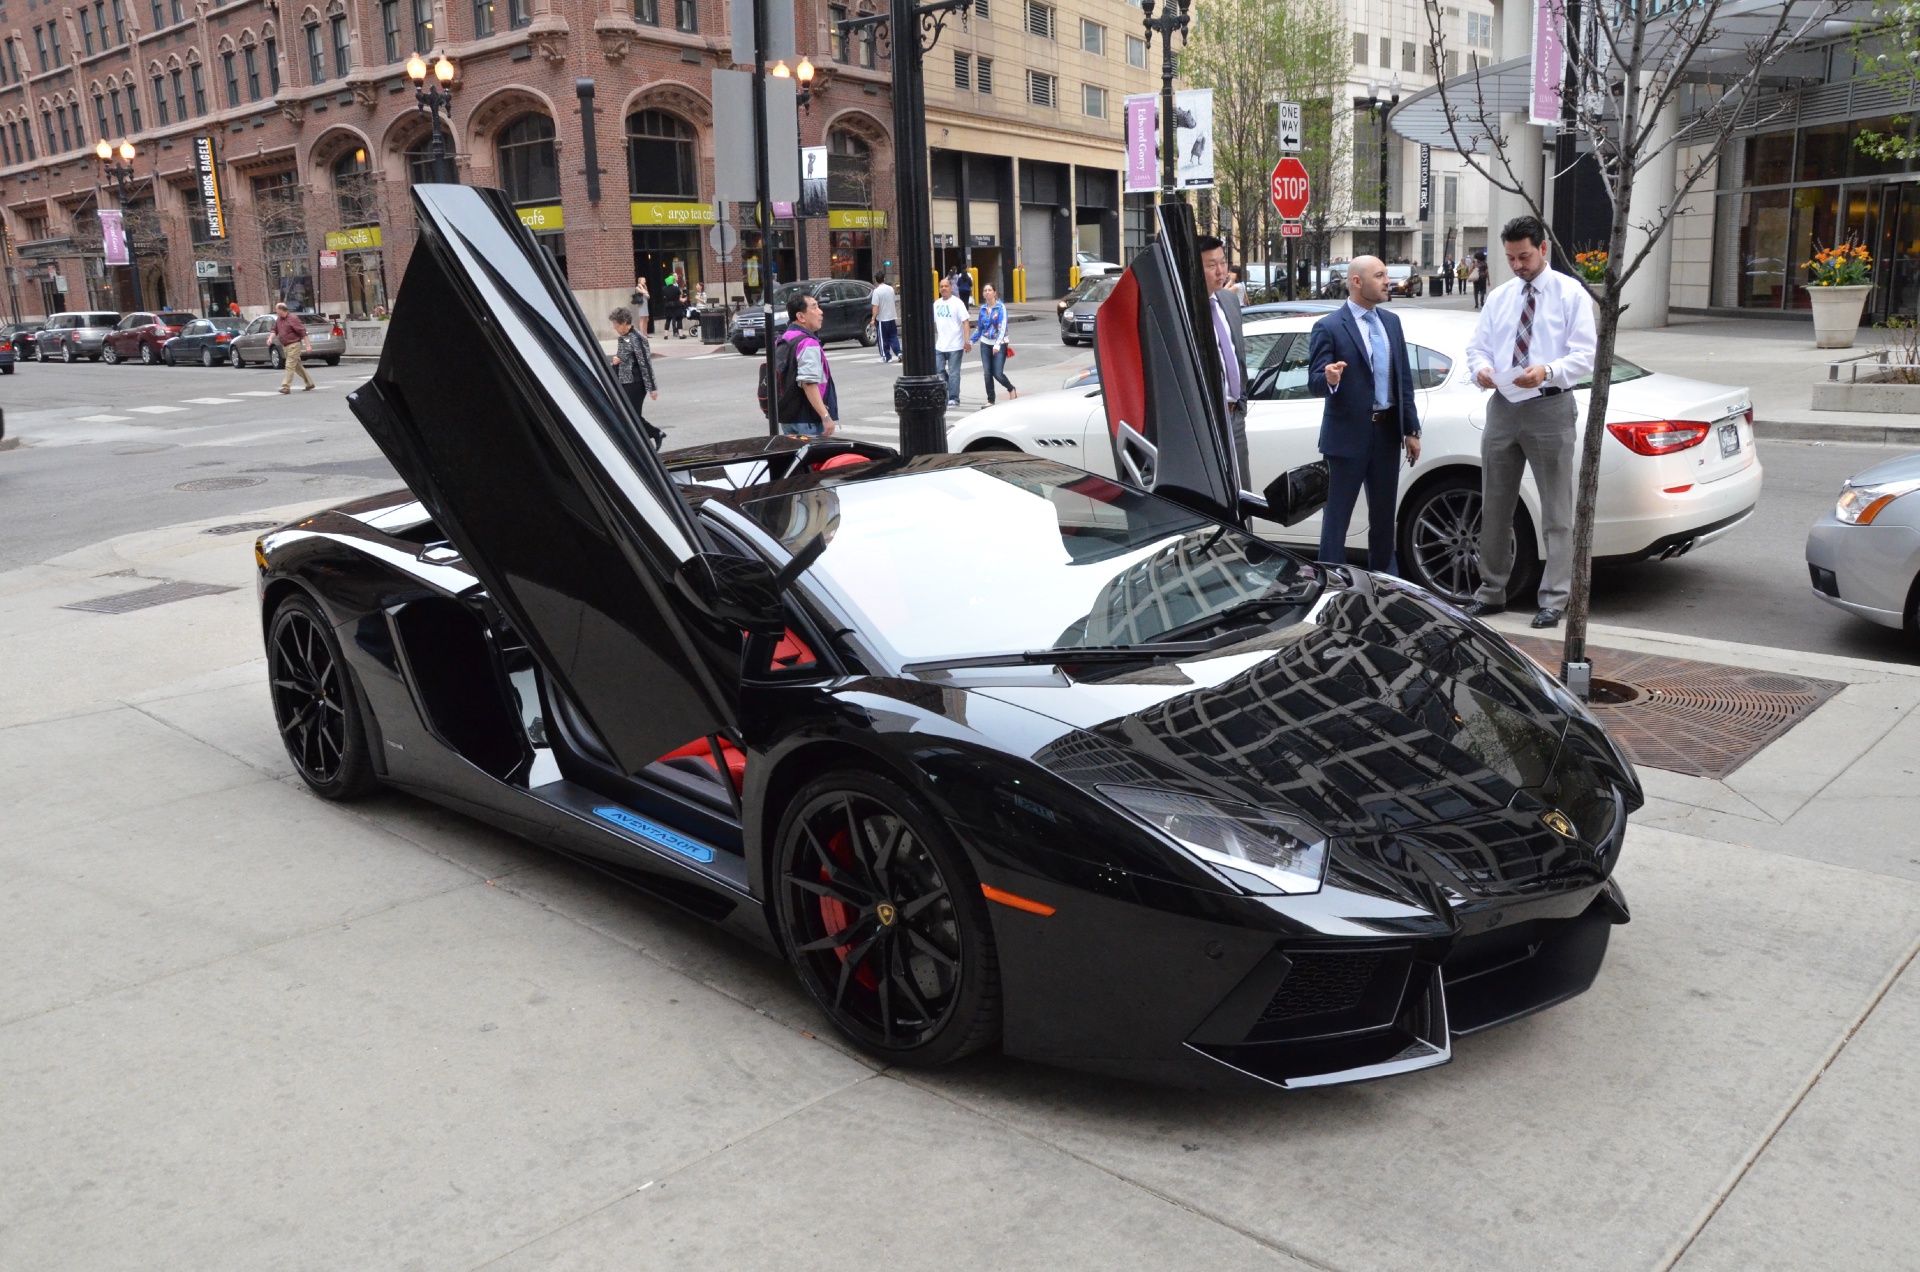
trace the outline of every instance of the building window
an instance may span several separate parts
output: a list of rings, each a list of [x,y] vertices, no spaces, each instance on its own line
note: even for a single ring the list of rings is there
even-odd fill
[[[414,51],[424,55],[432,50],[434,39],[434,32],[432,0],[413,0],[412,9],[414,36]]]
[[[477,39],[490,36],[494,33],[493,0],[474,0],[473,12],[474,22],[474,34]]]
[[[227,105],[231,108],[240,105],[240,91],[237,73],[237,64],[235,55],[231,50],[221,54],[221,59],[225,81]]]
[[[112,6],[113,20],[117,44],[126,44],[125,20],[123,0],[113,0]]]
[[[249,45],[243,51],[246,75],[248,101],[259,101],[262,95],[259,68],[259,54],[254,46]]]
[[[532,18],[530,0],[509,0],[509,7],[510,25],[516,29],[530,25]]]
[[[101,94],[96,93],[93,98],[96,109],[96,117],[99,128],[99,137],[105,139],[110,135],[105,97]]]
[[[166,126],[171,122],[164,77],[156,74],[152,79],[152,87],[155,99],[155,110],[158,123],[162,126]]]
[[[1027,99],[1030,104],[1045,107],[1055,107],[1057,103],[1057,77],[1030,69],[1027,74]]]
[[[513,203],[525,205],[549,204],[559,200],[560,194],[554,124],[547,116],[527,115],[515,121],[501,132],[497,144],[497,167],[501,186]]]
[[[11,146],[4,131],[0,131],[0,160],[10,166],[16,162],[14,158]]]
[[[1051,6],[1038,3],[1034,0],[1027,0],[1026,9],[1026,30],[1030,34],[1048,39],[1055,39],[1055,9]]]
[[[1480,47],[1491,48],[1492,42],[1492,14],[1467,13],[1467,41],[1469,45]]]
[[[1126,41],[1126,59],[1129,66],[1143,69],[1146,65],[1147,46],[1143,38],[1129,35]]]
[[[386,57],[387,62],[392,63],[400,61],[402,57],[400,27],[399,0],[381,0],[380,9]]]
[[[846,130],[834,130],[829,137],[830,160],[828,174],[828,205],[862,208],[870,207],[872,201],[871,148],[864,140]]]
[[[1392,41],[1387,37],[1383,36],[1379,38],[1378,53],[1378,65],[1383,68],[1389,68],[1393,65],[1392,56]]]
[[[1449,80],[1459,75],[1459,53],[1455,51],[1448,51],[1445,56],[1445,75]]]
[[[348,73],[350,66],[350,36],[346,19],[343,15],[334,15],[329,21],[334,57],[335,75],[344,77]]]
[[[64,108],[57,108],[54,113],[58,117],[61,144],[60,148],[62,152],[73,148],[73,131],[70,127],[68,116]]]
[[[34,29],[34,36],[40,69],[42,73],[49,71],[52,67],[44,28],[37,25]]]
[[[18,83],[22,77],[20,68],[17,45],[9,38],[3,41],[13,82]],[[27,136],[31,136],[29,124]]]
[[[627,131],[630,193],[635,198],[661,198],[693,200],[698,199],[698,166],[693,128],[677,117],[657,110],[643,110],[627,117]]]
[[[204,116],[208,109],[205,81],[202,65],[196,62],[189,69],[193,92],[194,109],[197,116]]]
[[[990,9],[989,0],[975,0],[972,11],[972,17],[976,20],[985,21],[990,19]]]
[[[1353,38],[1353,65],[1367,65],[1368,37],[1361,33],[1354,33]]]
[[[174,99],[180,121],[185,122],[189,116],[185,87],[184,73],[179,69],[172,69],[170,73]]]
[[[47,143],[47,148],[49,155],[60,152],[54,126],[52,113],[43,112],[43,121]]]
[[[276,95],[280,89],[280,76],[277,52],[277,40],[273,37],[267,37],[263,45],[263,56],[267,66],[269,92]]]
[[[315,22],[304,27],[309,70],[309,82],[315,84],[323,82],[327,77],[325,54],[319,23]]]
[[[364,149],[355,149],[334,164],[332,175],[341,227],[348,228],[378,224],[380,219],[377,177]]]
[[[976,60],[974,78],[975,88],[978,93],[990,95],[993,91],[993,59],[979,56]]]
[[[659,22],[658,0],[634,0],[634,16],[636,20],[644,24],[657,26]]]
[[[95,53],[93,23],[92,16],[84,6],[78,10],[78,21],[83,40],[84,53],[89,56]]]
[[[143,126],[142,114],[135,81],[130,76],[125,85],[125,92],[133,130],[136,134],[143,131]]]
[[[971,91],[972,85],[971,55],[965,52],[954,52],[954,83],[956,88],[965,91]]]
[[[415,185],[435,183],[438,179],[432,153],[431,132],[406,151],[406,158],[410,183]]]
[[[158,30],[167,25],[164,8],[161,0],[152,0],[151,9],[154,30]]]
[[[64,65],[64,52],[61,44],[59,27],[56,22],[50,22],[47,26],[48,37],[51,45],[54,65],[59,67]]]
[[[1106,27],[1086,19],[1081,20],[1081,33],[1082,49],[1088,53],[1103,56],[1106,52]]]
[[[1106,118],[1106,88],[1089,84],[1083,86],[1083,114],[1089,117]]]
[[[828,9],[829,21],[829,46],[830,56],[835,62],[845,63],[849,60],[846,48],[846,43],[840,24],[848,19],[848,11],[846,5],[830,5]]]
[[[685,33],[697,33],[699,29],[697,0],[675,0],[676,29]]]
[[[1401,68],[1403,72],[1414,72],[1417,66],[1416,55],[1416,45],[1411,42],[1402,42],[1401,55]]]
[[[121,91],[117,86],[109,89],[109,95],[115,135],[125,136],[127,132],[125,125],[121,96]]]

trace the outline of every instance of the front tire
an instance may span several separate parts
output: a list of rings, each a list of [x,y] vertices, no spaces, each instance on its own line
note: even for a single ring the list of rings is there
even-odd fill
[[[859,343],[864,347],[870,348],[876,346],[878,342],[878,334],[877,323],[870,321],[862,331],[859,337]]]
[[[213,352],[210,347],[203,347],[201,353],[201,363],[203,368],[210,369],[214,368],[216,364]]]
[[[234,346],[229,349],[229,361],[231,366],[236,369],[244,369],[245,363],[238,347]]]
[[[378,785],[357,700],[336,637],[318,607],[304,596],[287,599],[274,614],[267,641],[271,694],[277,724],[294,768],[314,793],[329,800],[351,800],[371,792]]]
[[[116,349],[112,345],[107,345],[103,350],[103,358],[108,365],[117,365],[120,359]]]
[[[817,778],[796,795],[780,821],[773,884],[780,937],[804,986],[837,1029],[862,1050],[892,1063],[923,1067],[945,1064],[993,1043],[1000,1033],[1000,994],[997,957],[984,897],[969,863],[942,823],[903,787],[870,773],[842,769]]]
[[[1482,498],[1480,478],[1456,471],[1418,489],[1400,508],[1398,544],[1399,565],[1407,579],[1457,604],[1469,603],[1480,585],[1478,548],[1481,520]],[[1523,504],[1515,507],[1516,546],[1507,597],[1524,596],[1534,585],[1540,563],[1531,521]]]

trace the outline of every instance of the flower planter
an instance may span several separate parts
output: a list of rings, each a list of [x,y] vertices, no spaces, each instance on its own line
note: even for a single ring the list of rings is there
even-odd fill
[[[1851,348],[1854,344],[1865,299],[1871,288],[1870,284],[1846,286],[1811,286],[1807,288],[1812,307],[1816,339],[1815,347],[1825,349]]]

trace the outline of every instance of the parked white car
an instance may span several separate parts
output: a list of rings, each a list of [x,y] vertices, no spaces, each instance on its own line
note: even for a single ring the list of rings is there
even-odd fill
[[[1759,497],[1763,470],[1754,448],[1749,390],[1682,378],[1617,360],[1602,449],[1594,547],[1595,557],[1619,560],[1675,557],[1729,533],[1752,514]],[[1478,585],[1476,551],[1480,510],[1480,442],[1488,393],[1471,383],[1463,354],[1475,322],[1473,315],[1396,308],[1405,331],[1424,432],[1420,463],[1400,473],[1398,556],[1403,576],[1445,596],[1465,600]],[[1311,314],[1248,322],[1247,332],[1250,397],[1248,428],[1253,484],[1259,491],[1285,470],[1316,460],[1323,404],[1307,391]],[[1024,396],[958,420],[948,434],[951,450],[1019,449],[1113,477],[1114,462],[1099,388],[1078,388]],[[1538,497],[1530,472],[1522,487],[1513,600],[1525,604],[1544,546],[1538,534]],[[1258,521],[1255,529],[1276,542],[1317,547],[1321,519],[1316,515],[1290,527]],[[1364,498],[1355,510],[1347,543],[1356,560],[1364,559],[1367,519]],[[1579,419],[1584,424],[1588,393],[1576,390]]]
[[[1076,253],[1076,262],[1082,278],[1109,275],[1117,275],[1124,272],[1125,267],[1118,263],[1101,259],[1092,253],[1081,251]]]

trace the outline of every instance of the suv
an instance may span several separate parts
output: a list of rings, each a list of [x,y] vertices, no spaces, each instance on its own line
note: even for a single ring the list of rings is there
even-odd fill
[[[816,338],[823,343],[853,339],[870,348],[877,343],[877,326],[872,320],[872,285],[854,279],[817,279],[784,284],[776,289],[772,298],[774,309],[774,338],[778,339],[787,327],[787,300],[795,291],[813,294],[824,311],[824,320]],[[730,335],[731,342],[739,353],[750,356],[760,353],[764,319],[758,308],[746,308],[736,317]]]
[[[242,367],[254,363],[265,363],[277,370],[285,366],[282,349],[273,339],[274,315],[268,314],[253,319],[242,333],[229,343],[229,360],[234,367]],[[318,312],[295,313],[307,330],[310,349],[305,360],[309,362],[319,361],[329,366],[336,366],[345,352],[345,333],[342,326]]]
[[[104,360],[110,364],[136,359],[145,365],[157,365],[162,359],[162,351],[166,343],[178,335],[187,324],[196,320],[197,315],[179,311],[136,312],[126,315],[105,339],[102,351]]]
[[[120,313],[103,311],[80,311],[55,314],[33,340],[36,360],[45,361],[55,357],[67,362],[73,362],[83,358],[96,362],[100,360],[106,336],[122,321]]]

